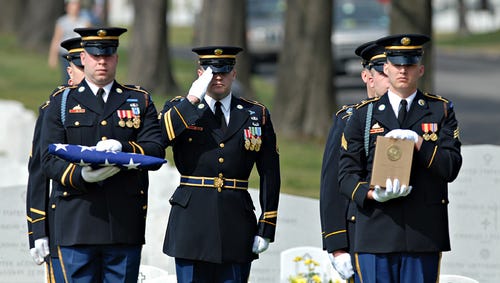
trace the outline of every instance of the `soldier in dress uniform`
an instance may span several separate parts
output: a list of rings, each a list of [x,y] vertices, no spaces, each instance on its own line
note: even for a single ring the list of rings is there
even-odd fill
[[[46,282],[64,282],[64,278],[56,250],[54,245],[48,244],[51,239],[49,227],[52,225],[52,214],[48,207],[50,188],[50,181],[43,172],[40,160],[40,139],[41,123],[50,101],[45,101],[39,108],[39,115],[35,124],[31,151],[28,166],[29,173],[27,191],[27,209],[28,229],[30,252],[36,264],[41,264],[46,262],[47,276]],[[53,93],[60,91],[63,88],[80,82],[84,77],[83,66],[81,65],[80,54],[82,50],[80,36],[63,41],[60,45],[68,51],[62,56],[68,61],[69,65],[66,70],[69,78],[68,85],[59,86]],[[49,246],[53,249],[49,251]]]
[[[330,258],[335,269],[343,279],[351,278],[353,274],[353,265],[351,261],[348,231],[352,235],[354,227],[348,227],[346,219],[348,215],[347,210],[349,203],[349,199],[340,194],[338,180],[338,166],[341,137],[347,121],[358,104],[344,105],[335,115],[333,124],[330,129],[325,148],[322,165],[320,189],[320,213],[322,229],[323,247],[329,254]],[[365,82],[368,99],[384,95],[390,85],[388,79],[383,72],[383,67],[385,60],[384,48],[372,41],[363,44],[356,48],[355,54],[361,57],[363,69],[361,72],[361,78]]]
[[[231,86],[236,76],[234,68],[237,53],[243,50],[239,47],[223,46],[193,48],[199,57],[198,78],[192,85],[187,96],[167,101],[162,112],[161,123],[165,143],[172,147],[176,166],[181,175],[180,184],[170,199],[171,209],[163,250],[167,255],[175,257],[178,282],[247,282],[252,261],[274,241],[280,186],[279,157],[276,138],[268,109],[262,104],[232,95]],[[248,191],[248,180],[254,164],[260,176],[259,185],[261,214],[257,221],[254,212],[254,205]]]
[[[356,206],[356,214],[352,220],[355,226],[352,244],[357,269],[355,276],[356,282],[413,282],[417,283],[438,282],[441,252],[450,250],[447,207],[448,203],[448,183],[453,181],[457,176],[463,160],[460,151],[459,130],[452,103],[443,97],[422,92],[416,88],[418,81],[424,72],[424,66],[420,64],[423,53],[422,46],[429,40],[428,36],[417,34],[399,34],[378,39],[376,43],[385,47],[387,61],[384,65],[384,72],[389,78],[390,86],[386,95],[367,100],[356,107],[345,128],[341,143],[339,178],[341,193],[350,199]],[[415,143],[409,184],[400,184],[399,179],[387,179],[386,184],[377,184],[371,190],[370,183],[376,139],[379,135],[388,137],[407,139]],[[369,104],[373,105],[372,114],[367,116]],[[398,110],[400,104],[404,105]]]
[[[119,28],[79,28],[74,30],[81,35],[83,51],[80,56],[85,76],[84,80],[78,85],[66,87],[53,94],[43,120],[41,144],[43,168],[47,177],[53,179],[53,190],[49,205],[54,216],[51,242],[56,246],[66,280],[70,282],[137,282],[142,246],[145,241],[145,229],[148,187],[148,172],[143,170],[121,170],[116,166],[97,167],[67,162],[48,153],[48,145],[56,143],[95,146],[98,151],[128,152],[164,158],[164,148],[161,142],[161,134],[155,107],[149,93],[142,88],[122,85],[115,81],[116,66],[118,61],[117,49],[119,42],[119,36],[127,29]]]

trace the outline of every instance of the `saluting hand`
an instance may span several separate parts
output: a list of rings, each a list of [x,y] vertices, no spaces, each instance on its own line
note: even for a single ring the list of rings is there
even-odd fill
[[[212,69],[209,66],[198,79],[193,82],[190,89],[189,88],[188,96],[193,96],[199,99],[199,101],[203,100],[203,98],[206,92],[207,88],[213,77]]]

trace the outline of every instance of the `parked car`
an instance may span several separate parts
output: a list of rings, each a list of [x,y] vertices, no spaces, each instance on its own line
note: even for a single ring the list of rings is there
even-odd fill
[[[363,0],[333,0],[334,5],[333,22],[334,26],[331,37],[332,43],[332,49],[336,73],[356,73],[361,69],[360,60],[354,53],[355,48],[365,42],[388,35],[389,25],[389,18],[387,1]],[[247,0],[247,46],[254,66],[266,62],[276,62],[283,46],[284,30],[284,19],[286,8],[286,0]]]

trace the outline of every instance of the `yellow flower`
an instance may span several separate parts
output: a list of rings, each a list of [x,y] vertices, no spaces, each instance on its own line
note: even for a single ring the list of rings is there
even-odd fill
[[[305,259],[304,262],[305,265],[308,265],[312,263],[314,261],[311,259]]]
[[[322,281],[320,277],[316,274],[312,277],[312,280],[316,283],[321,283]]]
[[[302,260],[302,257],[298,256],[296,257],[295,257],[293,261],[296,262],[298,262]]]

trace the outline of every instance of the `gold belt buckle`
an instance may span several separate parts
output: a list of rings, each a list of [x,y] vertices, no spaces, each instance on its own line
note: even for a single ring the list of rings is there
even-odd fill
[[[221,172],[218,177],[214,177],[214,184],[213,184],[216,189],[217,187],[217,191],[220,192],[221,192],[222,188],[224,185],[224,180],[223,175]]]

